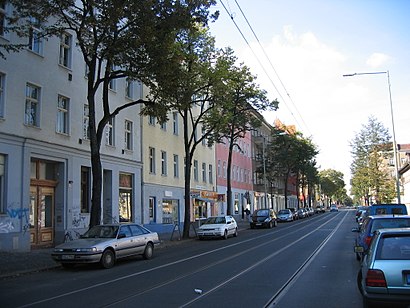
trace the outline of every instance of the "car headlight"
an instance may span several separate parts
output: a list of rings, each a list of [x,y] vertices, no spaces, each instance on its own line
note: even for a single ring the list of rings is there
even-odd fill
[[[96,247],[92,247],[90,248],[79,248],[75,249],[75,252],[97,252],[97,248]]]
[[[264,222],[269,222],[271,220],[269,219],[271,218],[267,217]]]

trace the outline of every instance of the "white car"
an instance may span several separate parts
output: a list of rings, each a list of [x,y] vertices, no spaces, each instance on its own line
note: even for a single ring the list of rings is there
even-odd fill
[[[291,210],[289,209],[283,209],[279,211],[277,215],[278,221],[285,222],[289,221],[293,221],[293,214]]]
[[[235,237],[238,235],[238,229],[237,224],[234,218],[229,215],[224,216],[212,216],[208,218],[202,223],[197,232],[198,237],[200,240],[205,238],[220,237],[227,239],[231,235]]]

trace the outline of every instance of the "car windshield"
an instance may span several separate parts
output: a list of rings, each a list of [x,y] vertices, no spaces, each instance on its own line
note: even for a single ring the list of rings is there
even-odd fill
[[[225,224],[226,222],[226,221],[225,217],[209,217],[208,220],[207,218],[203,224]]]
[[[377,250],[376,259],[383,260],[410,260],[410,235],[405,235],[403,236],[387,236],[381,239],[379,245],[379,249]]]
[[[100,225],[98,226],[94,226],[83,235],[82,238],[115,238],[117,234],[118,228],[117,226],[108,226]]]
[[[371,233],[379,229],[392,228],[399,228],[410,227],[410,219],[392,218],[391,219],[387,218],[385,219],[375,219],[373,222],[371,229]]]
[[[267,210],[260,210],[256,212],[256,216],[269,216],[269,211]]]
[[[281,210],[280,209],[279,214],[289,214],[289,211],[287,210]]]

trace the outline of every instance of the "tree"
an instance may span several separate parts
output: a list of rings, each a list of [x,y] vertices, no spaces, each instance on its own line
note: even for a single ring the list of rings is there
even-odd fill
[[[337,203],[343,203],[343,200],[346,200],[347,195],[345,187],[345,183],[343,178],[344,176],[342,172],[331,169],[326,169],[319,172],[319,176],[320,180],[319,180],[321,187],[321,193]]]
[[[310,139],[304,138],[302,134],[298,132],[294,133],[290,133],[285,130],[274,129],[272,133],[272,139],[267,148],[267,162],[268,178],[273,179],[278,177],[283,179],[284,183],[284,188],[285,206],[287,209],[288,185],[288,179],[293,175],[298,178],[297,182],[299,182],[299,177],[302,170],[306,170],[315,166],[314,159],[318,152],[315,146]],[[309,175],[314,175],[313,171],[309,169]]]
[[[228,73],[226,83],[226,92],[224,96],[223,116],[212,120],[223,121],[221,127],[223,131],[215,131],[212,137],[217,142],[223,142],[224,139],[228,144],[229,149],[227,163],[227,214],[230,215],[233,210],[231,181],[232,155],[235,148],[243,152],[238,141],[245,137],[246,133],[260,126],[261,122],[257,112],[268,110],[276,110],[279,104],[277,100],[269,101],[266,95],[266,91],[260,89],[256,82],[256,77],[252,75],[248,67],[242,64],[236,66],[237,59],[231,50],[227,48],[226,52],[229,56],[229,62]]]
[[[384,202],[391,202],[395,196],[394,179],[388,173],[385,161],[389,159],[392,155],[391,151],[392,147],[388,130],[379,122],[374,117],[370,116],[366,125],[362,125],[362,129],[355,137],[350,144],[352,150],[353,162],[351,167],[352,179],[352,193],[356,196],[364,199],[364,203],[368,205],[373,201],[377,203]]]
[[[13,15],[7,18],[8,26],[6,30],[17,34],[22,38],[28,38],[34,25],[40,32],[42,37],[60,36],[65,33],[75,34],[76,43],[88,68],[87,79],[87,99],[89,110],[89,120],[88,127],[90,142],[92,174],[92,200],[90,222],[90,227],[100,223],[101,215],[102,171],[100,149],[104,128],[108,122],[124,109],[137,104],[151,104],[151,108],[161,108],[152,103],[140,99],[112,108],[109,101],[109,85],[111,81],[121,78],[128,78],[132,80],[140,80],[147,84],[153,82],[154,78],[151,68],[166,62],[173,52],[175,38],[181,30],[191,28],[199,23],[206,24],[210,17],[208,9],[215,1],[189,1],[109,0],[9,0],[14,8]],[[29,44],[22,42],[3,43],[1,47],[8,52],[21,50]],[[96,116],[96,110],[100,105],[103,110],[103,115],[99,120]],[[98,91],[102,91],[102,98],[97,95]],[[164,79],[156,82],[166,82]]]
[[[232,64],[232,55],[230,50],[215,49],[214,37],[210,36],[207,28],[199,25],[196,27],[179,33],[175,42],[173,50],[173,56],[168,59],[167,63],[152,69],[158,82],[149,84],[151,101],[157,102],[163,106],[162,113],[158,109],[154,110],[147,105],[144,109],[144,114],[153,114],[159,117],[161,121],[166,121],[168,111],[175,111],[179,113],[183,123],[183,133],[185,158],[184,180],[185,206],[183,237],[188,238],[191,219],[191,208],[190,197],[192,161],[197,148],[205,139],[210,146],[215,140],[215,134],[225,128],[224,113],[225,96],[230,78],[229,70]]]

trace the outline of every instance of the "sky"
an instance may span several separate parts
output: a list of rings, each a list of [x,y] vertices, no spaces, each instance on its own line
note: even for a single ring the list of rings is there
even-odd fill
[[[342,172],[349,193],[351,154],[351,142],[372,116],[393,134],[392,115],[393,114],[396,142],[400,144],[410,143],[410,0],[226,0],[217,0],[217,5],[211,9],[220,11],[219,19],[210,25],[210,32],[216,39],[217,48],[231,47],[240,61],[249,67],[261,89],[266,90],[269,98],[279,100],[279,110],[262,114],[271,125],[276,118],[287,125],[294,125],[306,137],[310,137],[318,148],[317,164],[320,170],[333,169]],[[379,74],[368,74],[343,78],[344,74],[384,72]],[[389,94],[389,80],[390,78],[391,102]]]

